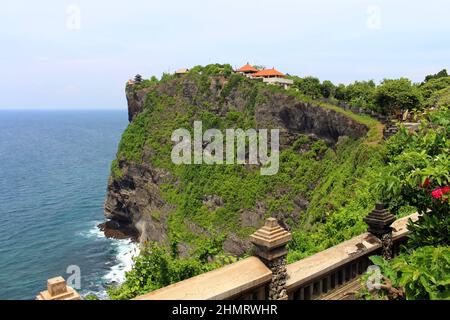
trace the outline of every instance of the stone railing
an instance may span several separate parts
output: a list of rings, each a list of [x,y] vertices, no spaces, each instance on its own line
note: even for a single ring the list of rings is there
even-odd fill
[[[221,300],[234,299],[257,300],[265,300],[265,289],[272,279],[272,273],[257,257],[251,257],[224,267],[168,286],[139,297],[134,300]]]
[[[173,300],[192,299],[229,299],[274,300],[294,299],[298,300],[321,299],[358,278],[365,272],[371,263],[369,259],[371,255],[378,254],[390,259],[399,252],[400,245],[406,241],[408,219],[417,220],[417,214],[402,218],[394,222],[395,218],[380,204],[364,219],[369,226],[369,232],[362,234],[328,249],[294,263],[286,265],[287,250],[286,245],[291,239],[291,235],[279,226],[275,219],[269,217],[264,227],[255,232],[250,238],[255,247],[254,252],[255,256],[217,270],[186,280],[137,298],[139,300],[150,299],[154,300],[169,299]]]
[[[358,279],[367,269],[371,263],[369,257],[376,254],[390,259],[399,253],[400,245],[406,241],[408,232],[407,225],[409,219],[416,220],[419,216],[415,214],[394,221],[395,217],[386,210],[383,205],[378,204],[374,210],[364,219],[369,227],[369,232],[357,236],[328,249],[286,266],[287,245],[291,239],[291,234],[279,226],[276,219],[269,218],[263,227],[255,232],[251,237],[251,241],[254,245],[254,257],[247,258],[229,265],[168,286],[138,297],[134,300],[228,300],[232,299],[241,300],[295,300],[332,299],[336,298],[336,292],[348,290],[346,288],[358,283]],[[37,298],[47,300],[48,294],[42,294]]]
[[[369,259],[370,255],[382,255],[391,252],[391,256],[385,258],[389,258],[398,254],[401,244],[406,240],[408,219],[417,220],[417,213],[408,217],[402,218],[396,221],[392,225],[392,237],[391,248],[383,248],[384,245],[382,240],[373,234],[369,232],[362,234],[328,249],[294,263],[287,265],[288,280],[286,284],[286,288],[290,299],[297,300],[302,300],[319,299],[339,289],[358,278],[365,272],[371,263]]]

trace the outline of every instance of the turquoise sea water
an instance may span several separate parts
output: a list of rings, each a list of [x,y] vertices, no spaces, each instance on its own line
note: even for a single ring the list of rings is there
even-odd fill
[[[81,273],[81,287],[79,291],[83,293],[94,292],[104,294],[104,285],[111,280],[120,280],[124,267],[129,267],[129,251],[133,246],[130,242],[105,239],[95,226],[103,220],[103,205],[110,165],[115,154],[120,137],[127,124],[127,115],[124,111],[0,111],[0,299],[32,299],[45,288],[47,279],[59,275],[68,278],[67,268],[72,265],[79,266]]]

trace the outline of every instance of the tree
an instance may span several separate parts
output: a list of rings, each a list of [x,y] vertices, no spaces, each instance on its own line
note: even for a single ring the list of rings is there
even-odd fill
[[[422,93],[423,97],[426,99],[430,98],[433,94],[434,93],[443,89],[450,87],[450,77],[446,76],[448,77],[442,77],[430,79],[430,80],[420,85],[419,88]]]
[[[426,101],[426,106],[429,107],[433,107],[437,108],[444,107],[450,108],[450,86],[448,86],[448,87],[433,93],[430,98]]]
[[[307,96],[311,97],[313,99],[317,99],[321,97],[322,97],[322,87],[319,79],[314,77],[308,76],[309,77],[301,78],[295,78],[294,81],[294,85],[298,88],[300,92]]]
[[[411,83],[410,79],[404,78],[398,79],[386,79],[376,88],[375,95],[375,103],[378,110],[384,114],[391,114],[405,110],[410,110],[420,108],[422,105],[423,98],[419,89]]]
[[[335,94],[335,98],[339,100],[343,100],[345,101],[347,97],[346,86],[344,84],[340,84],[336,87]]]
[[[372,80],[367,81],[356,81],[352,84],[348,85],[346,89],[346,98],[350,105],[367,109],[374,109],[374,99],[376,87],[376,83]]]
[[[436,79],[444,77],[448,77],[448,74],[446,69],[442,69],[442,70],[435,74],[431,75],[427,75],[423,83],[425,83],[433,79]]]
[[[322,95],[326,98],[334,97],[336,91],[336,87],[331,81],[327,80],[326,80],[322,82],[322,86],[321,87]]]

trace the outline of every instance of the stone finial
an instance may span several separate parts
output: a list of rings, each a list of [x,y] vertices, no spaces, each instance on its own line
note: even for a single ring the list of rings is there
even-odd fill
[[[255,245],[256,249],[256,254],[264,259],[270,261],[279,257],[287,254],[287,250],[285,246],[292,238],[291,234],[279,225],[276,219],[272,218],[268,218],[265,223],[265,225],[250,236],[250,241]]]
[[[390,213],[388,209],[385,209],[385,205],[381,203],[377,203],[375,209],[366,216],[364,220],[369,227],[368,231],[380,238],[384,235],[391,232],[391,224],[396,220],[395,216]]]
[[[81,297],[74,289],[69,286],[67,286],[65,280],[60,276],[53,278],[47,280],[47,290],[42,292],[37,296],[36,295],[36,300],[81,300]]]

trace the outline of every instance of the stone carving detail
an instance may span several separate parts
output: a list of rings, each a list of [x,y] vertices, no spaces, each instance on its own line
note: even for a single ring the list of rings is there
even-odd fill
[[[392,230],[391,225],[395,220],[395,216],[393,215],[386,209],[383,203],[376,204],[376,208],[365,217],[364,220],[367,224],[369,226],[368,231],[370,232],[380,239],[382,244],[382,254],[384,258],[390,260],[393,256],[393,249]]]
[[[269,286],[269,300],[287,300],[288,296],[287,297],[287,292],[285,288],[287,277],[286,260],[286,256],[282,256],[272,261],[267,261],[266,264],[269,269],[273,272],[272,280]]]
[[[286,290],[286,283],[287,277],[286,262],[287,250],[286,245],[292,238],[291,234],[279,225],[276,219],[272,218],[269,218],[263,227],[255,232],[251,237],[251,241],[255,246],[255,253],[266,265],[272,272],[272,280],[269,285],[268,300],[285,300],[288,298]]]
[[[382,256],[387,260],[391,260],[393,257],[393,245],[392,232],[388,232],[388,233],[382,235],[381,239],[382,245]]]

